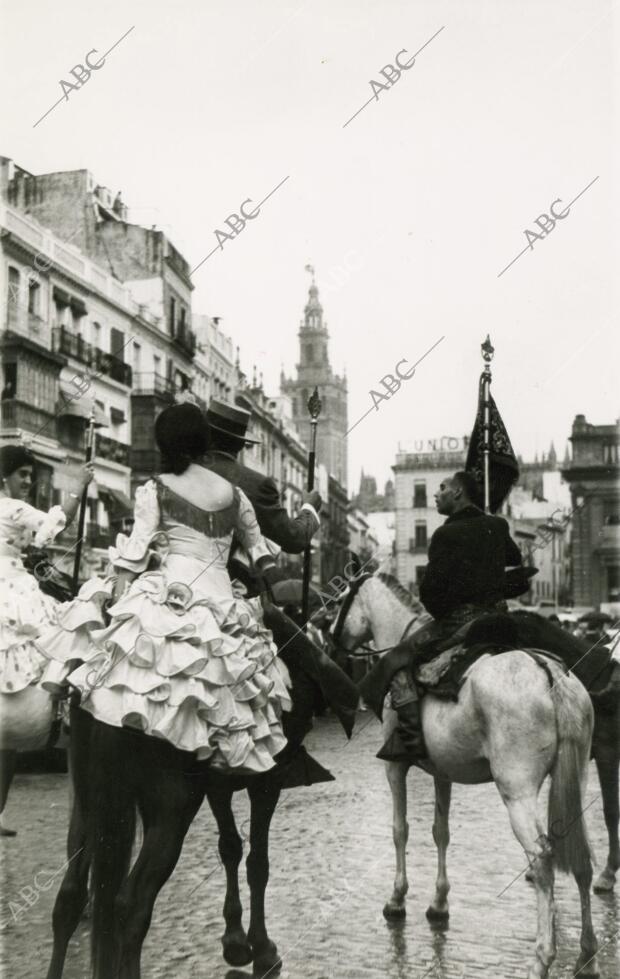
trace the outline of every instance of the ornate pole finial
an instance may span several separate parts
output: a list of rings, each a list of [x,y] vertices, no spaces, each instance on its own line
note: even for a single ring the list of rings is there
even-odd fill
[[[486,339],[481,346],[482,354],[485,361],[489,361],[492,360],[495,350],[491,342],[489,333],[487,335]]]
[[[311,417],[311,423],[316,425],[318,417],[322,409],[322,405],[317,386],[315,386],[314,390],[308,401],[307,405],[308,411]]]

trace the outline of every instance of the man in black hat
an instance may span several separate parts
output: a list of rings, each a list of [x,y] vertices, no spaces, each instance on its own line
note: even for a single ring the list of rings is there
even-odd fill
[[[275,480],[239,463],[236,457],[245,445],[258,444],[258,440],[248,437],[247,432],[251,414],[243,409],[212,398],[206,414],[209,431],[210,452],[204,461],[206,467],[241,488],[253,504],[261,531],[265,537],[274,542],[285,552],[293,554],[301,553],[310,542],[320,525],[319,513],[322,503],[319,492],[315,490],[303,493],[302,508],[295,518],[290,517],[282,503]]]
[[[320,525],[321,496],[316,490],[304,493],[302,507],[296,517],[290,517],[282,503],[275,480],[240,463],[237,457],[245,445],[257,444],[257,440],[246,435],[251,414],[243,409],[212,398],[206,413],[209,436],[209,450],[200,464],[241,488],[253,505],[261,533],[287,553],[301,553],[310,542]],[[340,668],[279,608],[267,602],[264,609],[264,623],[271,630],[282,659],[290,670],[293,681],[293,711],[285,718],[285,731],[292,754],[298,750],[305,735],[311,729],[317,689],[339,718],[349,737],[353,727],[358,697],[356,688]],[[251,596],[264,591],[264,584],[232,557],[229,567],[230,577],[241,579]]]

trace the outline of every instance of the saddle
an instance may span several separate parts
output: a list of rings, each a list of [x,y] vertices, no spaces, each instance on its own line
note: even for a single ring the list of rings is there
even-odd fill
[[[431,692],[436,696],[457,700],[467,670],[484,654],[496,655],[515,649],[525,650],[544,668],[546,660],[551,659],[576,676],[595,700],[607,697],[613,685],[612,674],[614,665],[610,650],[601,645],[590,647],[540,616],[524,610],[516,613],[493,613],[485,614],[463,625],[453,635],[424,643],[423,661],[414,670],[414,678],[423,691]]]

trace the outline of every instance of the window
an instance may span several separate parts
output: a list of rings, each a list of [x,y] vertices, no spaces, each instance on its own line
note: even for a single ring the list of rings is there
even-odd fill
[[[413,508],[427,508],[427,500],[426,485],[425,481],[414,481],[414,491]]]
[[[427,526],[425,522],[419,522],[415,524],[415,543],[416,549],[427,548]]]
[[[38,316],[40,308],[40,284],[30,279],[28,286],[28,313]]]
[[[306,362],[311,365],[314,361],[314,355],[313,346],[309,343],[306,348]]]
[[[125,359],[123,356],[125,345],[125,336],[123,332],[113,327],[110,332],[110,353],[121,360]]]
[[[161,376],[161,356],[157,355],[153,355],[153,370],[155,375]]]
[[[612,565],[607,568],[607,588],[608,596],[607,600],[611,602],[616,602],[620,600],[620,566],[616,565]]]
[[[1,395],[1,400],[8,400],[16,397],[17,379],[17,363],[9,363],[3,365],[3,385]]]
[[[140,371],[141,351],[141,344],[133,342],[133,371],[137,373]]]
[[[617,464],[620,458],[619,453],[619,445],[616,443],[603,444],[603,461],[606,463]]]
[[[9,302],[17,305],[19,304],[20,288],[20,272],[16,267],[9,266],[8,272],[9,276],[8,296]]]
[[[174,297],[170,297],[169,314],[169,325],[170,333],[174,336],[175,331],[176,317],[176,301]]]
[[[99,322],[93,321],[92,326],[92,344],[97,348],[102,350],[102,344],[101,340],[102,334],[101,325]]]

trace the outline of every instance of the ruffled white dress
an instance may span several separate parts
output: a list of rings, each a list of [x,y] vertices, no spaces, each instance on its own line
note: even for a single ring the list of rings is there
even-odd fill
[[[121,598],[107,608],[108,621],[104,620],[103,605],[110,600],[116,574],[86,582],[75,600],[59,607],[59,627],[42,636],[38,645],[51,661],[41,685],[50,691],[67,682],[81,691],[81,706],[99,720],[114,726],[126,726],[165,740],[203,760],[211,758],[229,766],[259,773],[274,767],[273,756],[286,746],[280,715],[291,708],[289,675],[264,624],[260,601],[235,594],[226,567],[234,534],[254,560],[269,554],[250,502],[240,489],[233,488],[232,504],[214,512],[195,505],[157,478],[136,489],[133,530],[129,538],[121,533],[109,553],[114,572],[123,568],[138,574]],[[72,659],[85,661],[76,670]]]
[[[41,591],[34,576],[27,572],[21,560],[21,553],[30,544],[44,548],[65,526],[65,514],[59,506],[52,507],[48,513],[38,510],[27,503],[13,498],[0,497],[0,693],[8,695],[17,693],[39,680],[47,661],[34,644],[34,639],[55,623],[56,600]]]

